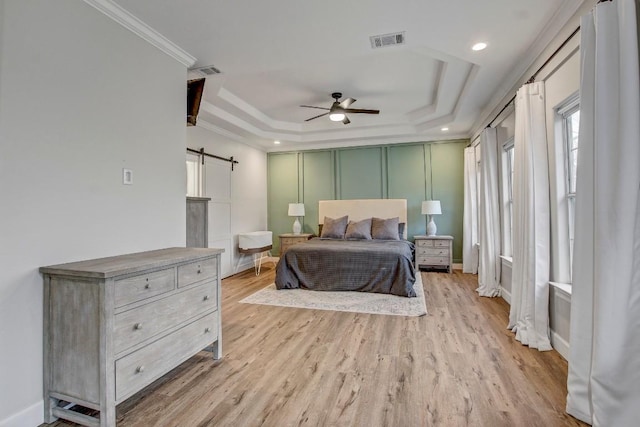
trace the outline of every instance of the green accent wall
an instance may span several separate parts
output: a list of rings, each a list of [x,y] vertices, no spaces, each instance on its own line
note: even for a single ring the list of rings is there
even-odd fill
[[[288,232],[292,232],[294,218],[288,217],[288,204],[298,202],[298,189],[299,191],[298,178],[299,174],[298,167],[298,159],[299,155],[296,153],[283,153],[283,154],[268,155],[267,174],[267,192],[268,201],[267,205],[268,225],[268,229],[272,231],[274,236],[273,243],[279,247],[279,240],[276,235]]]
[[[397,199],[407,199],[407,237],[411,240],[414,235],[425,234],[426,226],[425,216],[421,214],[421,204],[428,196],[427,191],[430,187],[430,177],[424,172],[428,169],[430,154],[430,146],[425,144],[418,145],[407,145],[391,147],[388,150],[388,198]]]
[[[453,253],[454,263],[462,262],[463,182],[464,149],[468,144],[469,140],[456,140],[332,149],[268,154],[268,227],[274,234],[274,249],[279,252],[279,234],[291,232],[294,219],[287,216],[288,203],[300,202],[305,203],[304,232],[318,234],[318,200],[396,198],[407,199],[408,213],[407,230],[409,240],[413,240],[413,236],[426,233],[426,216],[421,214],[421,201],[430,199],[441,200],[443,214],[434,218],[440,235],[452,235],[454,239]]]
[[[302,186],[303,190],[300,200],[305,202],[305,216],[303,219],[303,232],[308,233],[318,234],[318,200],[331,200],[335,199],[335,169],[334,152],[329,151],[302,152],[302,161],[303,170],[301,175],[303,178]]]
[[[431,147],[432,199],[441,201],[442,215],[433,216],[437,227],[437,234],[454,236],[453,249],[454,262],[462,262],[463,213],[464,201],[464,163],[463,159],[465,144],[433,144]]]
[[[339,199],[343,200],[354,199],[377,199],[384,198],[383,179],[383,169],[384,161],[383,157],[384,147],[375,147],[373,148],[363,148],[343,149],[337,150],[338,162],[339,166],[338,193]]]

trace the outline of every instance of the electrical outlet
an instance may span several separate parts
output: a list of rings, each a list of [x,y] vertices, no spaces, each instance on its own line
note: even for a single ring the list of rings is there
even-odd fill
[[[133,174],[132,170],[128,169],[124,169],[122,170],[123,174],[122,177],[124,186],[125,185],[132,185],[133,183]]]

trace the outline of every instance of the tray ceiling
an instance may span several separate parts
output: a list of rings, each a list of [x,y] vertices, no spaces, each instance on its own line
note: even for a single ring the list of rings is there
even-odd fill
[[[195,58],[194,67],[213,65],[222,72],[207,78],[198,124],[228,137],[269,151],[449,139],[469,136],[493,102],[504,96],[540,52],[583,2],[578,0],[540,0],[536,2],[521,0],[494,0],[480,3],[474,0],[388,2],[384,1],[342,1],[306,2],[290,0],[273,0],[268,2],[221,0],[116,0],[115,3]],[[298,107],[303,104],[330,108],[332,91],[358,100],[351,108],[380,109],[380,115],[350,114],[350,125],[330,121],[327,117],[304,122],[323,111]],[[401,31],[405,32],[406,44],[372,49],[369,36]],[[478,40],[488,43],[487,49],[476,53],[470,49]]]

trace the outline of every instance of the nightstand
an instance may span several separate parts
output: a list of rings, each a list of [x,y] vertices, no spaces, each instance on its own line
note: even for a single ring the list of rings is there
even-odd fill
[[[310,239],[314,234],[306,233],[295,234],[291,233],[279,234],[280,242],[280,256],[290,247],[294,245],[305,241]]]
[[[425,268],[446,268],[449,273],[452,273],[452,254],[453,236],[432,236],[418,235],[413,238],[415,238],[415,264],[418,269]]]

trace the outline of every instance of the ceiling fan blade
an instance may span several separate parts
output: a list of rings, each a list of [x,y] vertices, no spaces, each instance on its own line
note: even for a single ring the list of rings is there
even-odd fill
[[[358,113],[375,114],[379,114],[379,110],[363,109],[346,109],[343,111],[350,113]]]
[[[309,121],[315,119],[329,114],[328,112],[326,113],[324,113],[310,118],[305,120],[305,121]]]
[[[357,101],[355,100],[357,99],[350,98],[348,98],[344,100],[338,105],[344,109],[346,109],[352,104]]]
[[[311,108],[327,110],[330,110],[330,108],[321,107],[313,106],[304,105],[300,105],[300,107]]]
[[[347,125],[348,123],[349,125],[350,121],[346,115],[345,116],[343,120],[342,119],[343,124]]]

